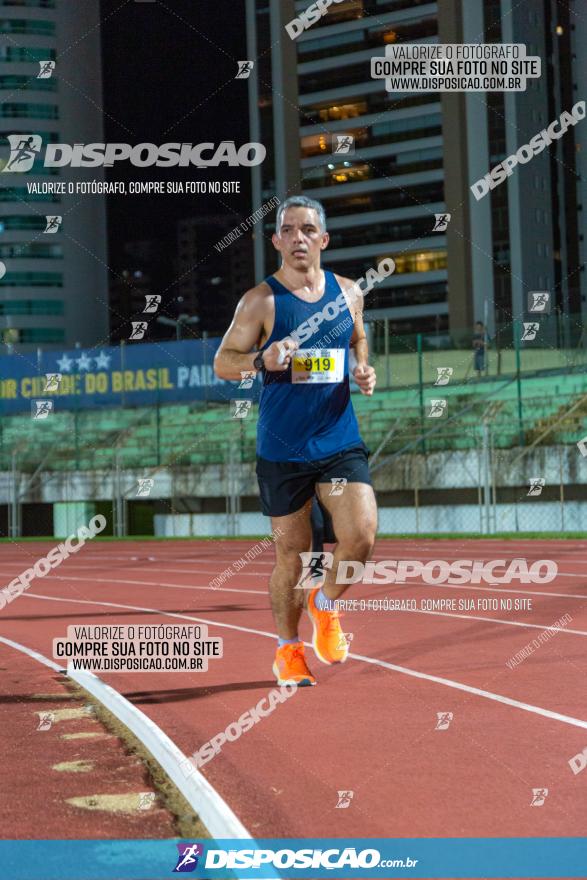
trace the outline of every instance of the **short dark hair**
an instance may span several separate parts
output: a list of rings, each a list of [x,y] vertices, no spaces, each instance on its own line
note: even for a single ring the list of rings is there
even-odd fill
[[[305,196],[296,195],[288,198],[279,207],[276,218],[276,231],[279,232],[285,211],[289,208],[299,207],[303,207],[316,211],[322,232],[326,232],[326,217],[323,205],[318,201]]]

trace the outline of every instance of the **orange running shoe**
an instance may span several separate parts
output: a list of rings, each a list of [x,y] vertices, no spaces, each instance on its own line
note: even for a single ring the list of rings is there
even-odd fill
[[[340,625],[339,613],[336,611],[320,610],[316,607],[315,598],[319,589],[314,589],[309,593],[307,610],[313,625],[313,635],[312,644],[317,657],[325,664],[341,663],[346,660],[349,650],[347,641]]]
[[[277,648],[273,671],[280,686],[290,684],[295,684],[300,687],[307,686],[312,686],[318,684],[310,672],[306,663],[304,653],[304,646],[302,642],[298,642],[294,644],[286,644]]]

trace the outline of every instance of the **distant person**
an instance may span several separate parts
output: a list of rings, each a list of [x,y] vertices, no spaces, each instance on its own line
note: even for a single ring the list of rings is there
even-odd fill
[[[489,338],[483,322],[479,321],[475,323],[475,328],[472,340],[472,344],[474,351],[474,367],[479,379],[486,369],[486,350]]]

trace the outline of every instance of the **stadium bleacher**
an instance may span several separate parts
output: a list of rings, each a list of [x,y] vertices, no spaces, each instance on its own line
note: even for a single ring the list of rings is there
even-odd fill
[[[28,416],[4,416],[0,422],[0,470],[9,471],[15,459],[19,471],[46,470],[80,471],[107,468],[145,468],[223,464],[231,452],[237,461],[253,461],[255,452],[256,406],[245,419],[232,418],[228,402],[224,404],[169,405],[157,407],[102,409],[55,412],[46,420],[34,421]],[[515,377],[477,381],[422,390],[417,386],[377,392],[372,399],[354,393],[353,400],[365,442],[374,452],[383,442],[382,453],[421,448],[428,452],[452,449],[466,449],[478,446],[484,414],[490,406],[492,441],[496,447],[505,448],[531,443],[575,443],[587,430],[587,372],[565,374],[524,376],[519,387]],[[447,417],[429,418],[431,399],[447,399]]]

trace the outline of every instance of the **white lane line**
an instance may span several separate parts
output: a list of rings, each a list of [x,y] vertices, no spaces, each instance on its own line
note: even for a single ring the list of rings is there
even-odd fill
[[[228,592],[268,596],[268,589],[262,590],[254,590],[246,588],[213,587],[192,584],[188,585],[183,585],[167,582],[117,578],[83,577],[73,573],[69,576],[64,576],[49,574],[45,576],[44,581],[58,580],[70,582],[74,579],[78,581],[114,584],[128,584],[142,586],[163,587],[187,590],[195,590],[215,592]],[[487,587],[453,584],[428,584],[420,582],[396,582],[387,586],[392,587],[403,586],[425,588],[475,590],[496,593],[509,593],[521,596],[531,595],[582,600],[587,600],[587,595],[581,595],[520,589],[511,589],[503,588],[499,585]],[[12,577],[12,575],[0,571],[0,577]],[[382,584],[375,584],[371,586],[386,586]]]
[[[117,567],[111,566],[117,570],[121,569],[125,572],[131,572],[135,570],[146,571],[150,574],[158,572],[183,574],[182,575],[198,574],[219,576],[225,571],[231,568],[231,562],[223,570],[219,572],[218,563],[213,560],[196,560],[191,568],[182,569],[163,567],[145,562]],[[67,570],[72,572],[81,571],[95,571],[97,563],[105,564],[105,559],[98,559],[88,564],[71,560],[67,561]],[[264,578],[270,573],[256,570],[248,571],[240,570],[230,576]],[[582,578],[587,586],[587,574],[568,572],[564,572],[559,570],[556,577]],[[274,561],[256,559],[246,565],[251,566],[265,566],[274,567]],[[443,584],[428,584],[411,578],[409,582],[393,582],[399,584],[411,584],[429,586],[443,586]],[[14,565],[20,568],[22,564],[17,562],[12,563],[3,559],[3,566]],[[388,561],[386,557],[372,557],[372,562]],[[461,584],[465,590],[473,587],[466,584]],[[545,593],[542,595],[563,595]],[[496,585],[494,581],[489,583]],[[86,556],[86,560],[90,558]]]
[[[27,654],[34,659],[59,673],[65,674],[65,670],[64,667],[59,665],[52,660],[37,652],[7,638],[0,636],[0,642]]]
[[[92,673],[75,671],[70,668],[65,670],[43,655],[21,644],[0,636],[0,642],[18,650],[54,670],[65,674],[87,690],[133,732],[160,765],[184,796],[192,808],[197,813],[212,836],[217,839],[230,838],[253,840],[251,835],[219,794],[196,768],[190,763],[190,777],[185,777],[181,769],[189,760],[159,726],[123,696]]]
[[[71,582],[71,581],[107,583],[114,584],[128,584],[140,586],[165,587],[187,590],[197,590],[213,592],[223,592],[242,593],[268,596],[268,590],[254,590],[223,587],[217,588],[208,586],[186,585],[182,585],[158,581],[153,582],[141,580],[89,577],[80,577],[74,574],[69,577],[51,574],[45,576],[44,581],[57,580]],[[6,576],[2,572],[1,576]]]
[[[420,678],[480,696],[507,705],[578,727],[587,729],[587,721],[568,716],[507,697],[447,679],[415,671],[386,662],[361,655],[349,654],[349,656],[370,664],[375,664],[394,671],[398,671],[416,678]]]
[[[535,628],[543,631],[548,630],[555,632],[562,632],[574,634],[582,636],[587,636],[587,631],[582,631],[549,625],[543,625],[485,617],[465,614],[461,614],[450,612],[432,611],[420,609],[406,609],[407,613],[425,614],[430,615],[464,619],[465,620],[472,620],[485,621],[493,623],[529,628]]]
[[[408,586],[445,589],[460,589],[482,591],[494,593],[509,593],[521,596],[529,595],[536,596],[543,596],[559,598],[568,598],[582,600],[587,600],[587,595],[582,595],[561,593],[544,591],[536,591],[521,589],[508,589],[496,584],[484,587],[471,585],[449,584],[451,583],[437,584],[428,584],[420,582],[407,584],[406,582],[401,582],[391,586]]]
[[[440,684],[455,689],[476,695],[568,724],[580,728],[587,729],[587,721],[561,714],[497,694],[479,689],[463,683],[420,672],[401,666],[397,666],[375,658],[370,658],[357,654],[349,653],[349,657],[367,663],[380,666],[406,675]],[[60,597],[49,597],[25,592],[24,597],[73,604],[78,604],[100,606],[145,612],[177,619],[203,623],[217,627],[261,636],[276,640],[276,634],[247,627],[212,620],[195,616],[163,611],[159,609],[90,600],[71,599]],[[312,647],[311,643],[305,642],[306,647]]]

